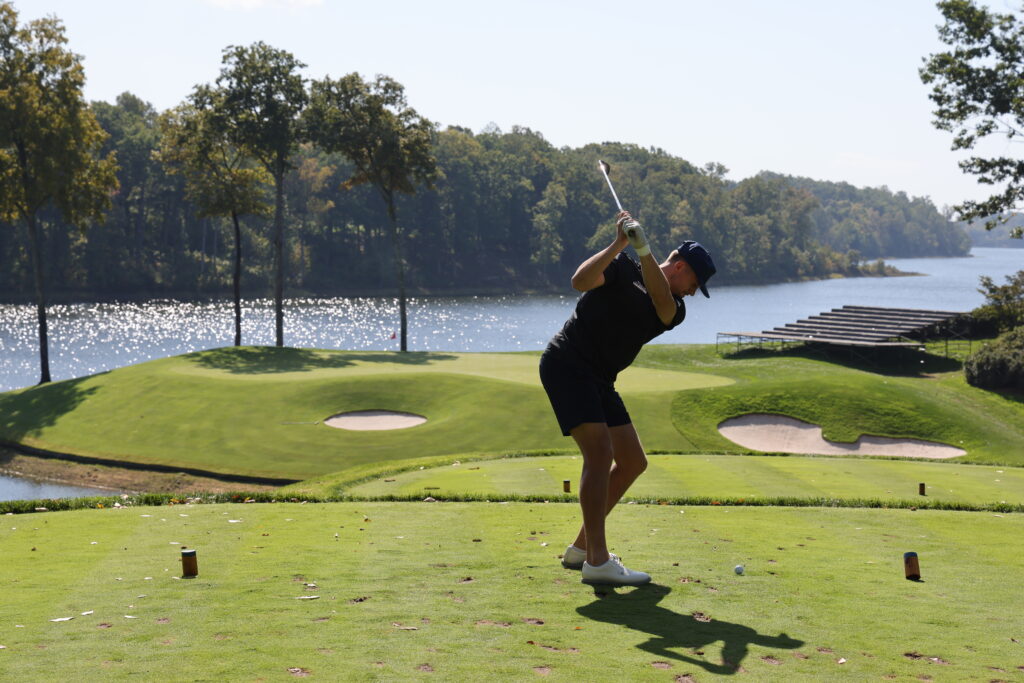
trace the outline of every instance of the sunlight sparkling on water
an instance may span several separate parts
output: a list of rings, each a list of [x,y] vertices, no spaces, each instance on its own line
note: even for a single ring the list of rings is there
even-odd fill
[[[197,350],[232,345],[234,331],[232,302],[190,303],[163,300],[140,303],[72,304],[48,306],[51,373],[57,379],[87,375],[121,366]],[[408,299],[408,347],[413,350],[500,351],[541,349],[572,308],[573,297],[483,297]],[[294,347],[363,350],[398,350],[400,329],[397,299],[382,298],[337,298],[329,299],[295,299],[284,302],[284,344]],[[35,307],[26,305],[0,305],[0,391],[35,383],[38,373],[38,342]],[[270,300],[243,301],[242,336],[244,345],[274,345],[274,303]]]
[[[758,286],[716,288],[711,281],[712,299],[688,298],[686,322],[656,339],[655,343],[714,343],[717,332],[760,331],[839,306],[850,304],[967,311],[985,302],[977,290],[979,274],[987,274],[1001,284],[1004,276],[1024,268],[1024,249],[974,249],[974,258],[894,260],[890,262],[908,272],[926,273],[925,277],[840,279]],[[190,303],[163,300],[140,303],[49,305],[51,374],[55,380],[84,376],[138,362],[233,344],[233,309],[230,302]],[[500,351],[541,350],[570,314],[577,297],[569,289],[563,296],[413,298],[408,301],[408,349],[416,351]],[[292,347],[358,350],[398,350],[399,318],[396,298],[293,299],[285,302],[284,343]],[[0,304],[0,391],[29,386],[39,381],[39,361],[35,306]],[[274,345],[274,304],[269,300],[243,301],[243,345]]]

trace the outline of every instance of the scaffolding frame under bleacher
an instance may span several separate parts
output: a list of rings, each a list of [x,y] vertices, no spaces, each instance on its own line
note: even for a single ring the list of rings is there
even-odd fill
[[[721,345],[736,343],[736,351],[753,346],[763,348],[765,344],[778,343],[784,347],[788,343],[821,346],[845,347],[855,352],[876,349],[919,349],[925,341],[934,339],[945,340],[945,356],[949,356],[951,342],[967,344],[969,352],[970,340],[964,328],[970,313],[933,310],[847,305],[781,326],[759,332],[718,332],[716,339],[716,349],[721,353]]]

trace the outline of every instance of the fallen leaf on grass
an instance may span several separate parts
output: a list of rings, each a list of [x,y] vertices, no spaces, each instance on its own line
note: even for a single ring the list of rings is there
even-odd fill
[[[73,615],[72,617],[67,617],[51,619],[50,621],[53,622],[65,622],[74,619]]]
[[[112,624],[108,623],[101,623],[97,625],[97,628],[104,629],[108,629],[112,627]]]
[[[674,683],[697,683],[695,678],[689,674],[675,676]]]
[[[798,659],[805,660],[809,658],[806,654],[799,652],[794,652],[793,651],[792,656]]]
[[[479,620],[474,624],[478,626],[489,625],[501,626],[499,627],[507,628],[511,627],[511,623],[507,622],[497,622],[490,620]]]
[[[467,576],[459,580],[459,583],[469,583],[474,581],[475,580],[471,577]]]
[[[156,618],[156,623],[161,624],[165,624],[170,623],[171,620],[168,618],[158,618],[157,620]]]
[[[299,596],[294,598],[294,599],[299,600],[313,600],[318,599],[321,597],[318,595],[309,595],[307,596]]]
[[[669,669],[673,667],[670,663],[662,661],[656,661],[651,663],[652,667],[659,669]]]
[[[90,610],[81,613],[82,616],[86,616],[94,614],[94,610]]]
[[[129,619],[137,619],[138,617],[130,615],[124,615],[124,618]]]
[[[364,602],[370,599],[370,597],[368,596],[363,596],[348,600],[349,604],[355,604]]]
[[[417,669],[420,671],[427,672],[433,672],[434,670],[432,666],[428,663],[418,665]]]
[[[293,667],[286,669],[290,674],[297,677],[307,677],[311,675],[311,672],[307,669],[299,667]]]
[[[764,662],[776,666],[781,665],[781,660],[771,656],[764,656],[760,658]]]
[[[397,622],[392,622],[392,626],[400,630],[411,631],[419,630],[418,627],[412,626],[404,626]]]
[[[0,645],[0,649],[7,649],[6,646],[2,645]]]
[[[712,618],[704,613],[699,611],[695,612],[690,615],[697,621],[706,623],[712,621]]]
[[[551,672],[551,668],[546,666],[539,666],[537,667],[533,667],[533,671],[537,674],[541,676],[548,676]]]
[[[837,661],[838,664],[844,664],[848,661],[844,658],[839,658]]]
[[[543,625],[544,621],[540,619],[532,618],[523,618],[523,621],[528,624],[535,625]]]
[[[824,647],[818,647],[817,650],[820,653],[829,654],[834,653],[834,650],[830,648]]]

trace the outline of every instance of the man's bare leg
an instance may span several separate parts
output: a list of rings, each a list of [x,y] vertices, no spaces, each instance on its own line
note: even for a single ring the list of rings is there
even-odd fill
[[[608,490],[605,509],[605,516],[612,510],[632,484],[647,468],[647,459],[637,433],[632,424],[608,428],[608,434],[611,441],[613,462],[608,479]],[[578,536],[573,545],[582,550],[589,548],[585,522],[581,527]],[[581,502],[583,495],[581,482]]]
[[[584,460],[579,491],[579,496],[583,519],[583,524],[589,544],[587,551],[587,562],[593,566],[603,565],[609,558],[605,537],[605,519],[607,512],[610,474],[613,461],[613,440],[608,427],[603,423],[583,423],[572,429],[570,433],[578,445]]]

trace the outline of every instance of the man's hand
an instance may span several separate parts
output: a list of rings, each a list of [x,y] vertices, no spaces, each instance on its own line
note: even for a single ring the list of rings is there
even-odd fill
[[[635,220],[631,216],[628,212],[623,211],[617,217],[617,227],[620,234],[624,234],[640,258],[651,253],[644,231],[640,224]]]

